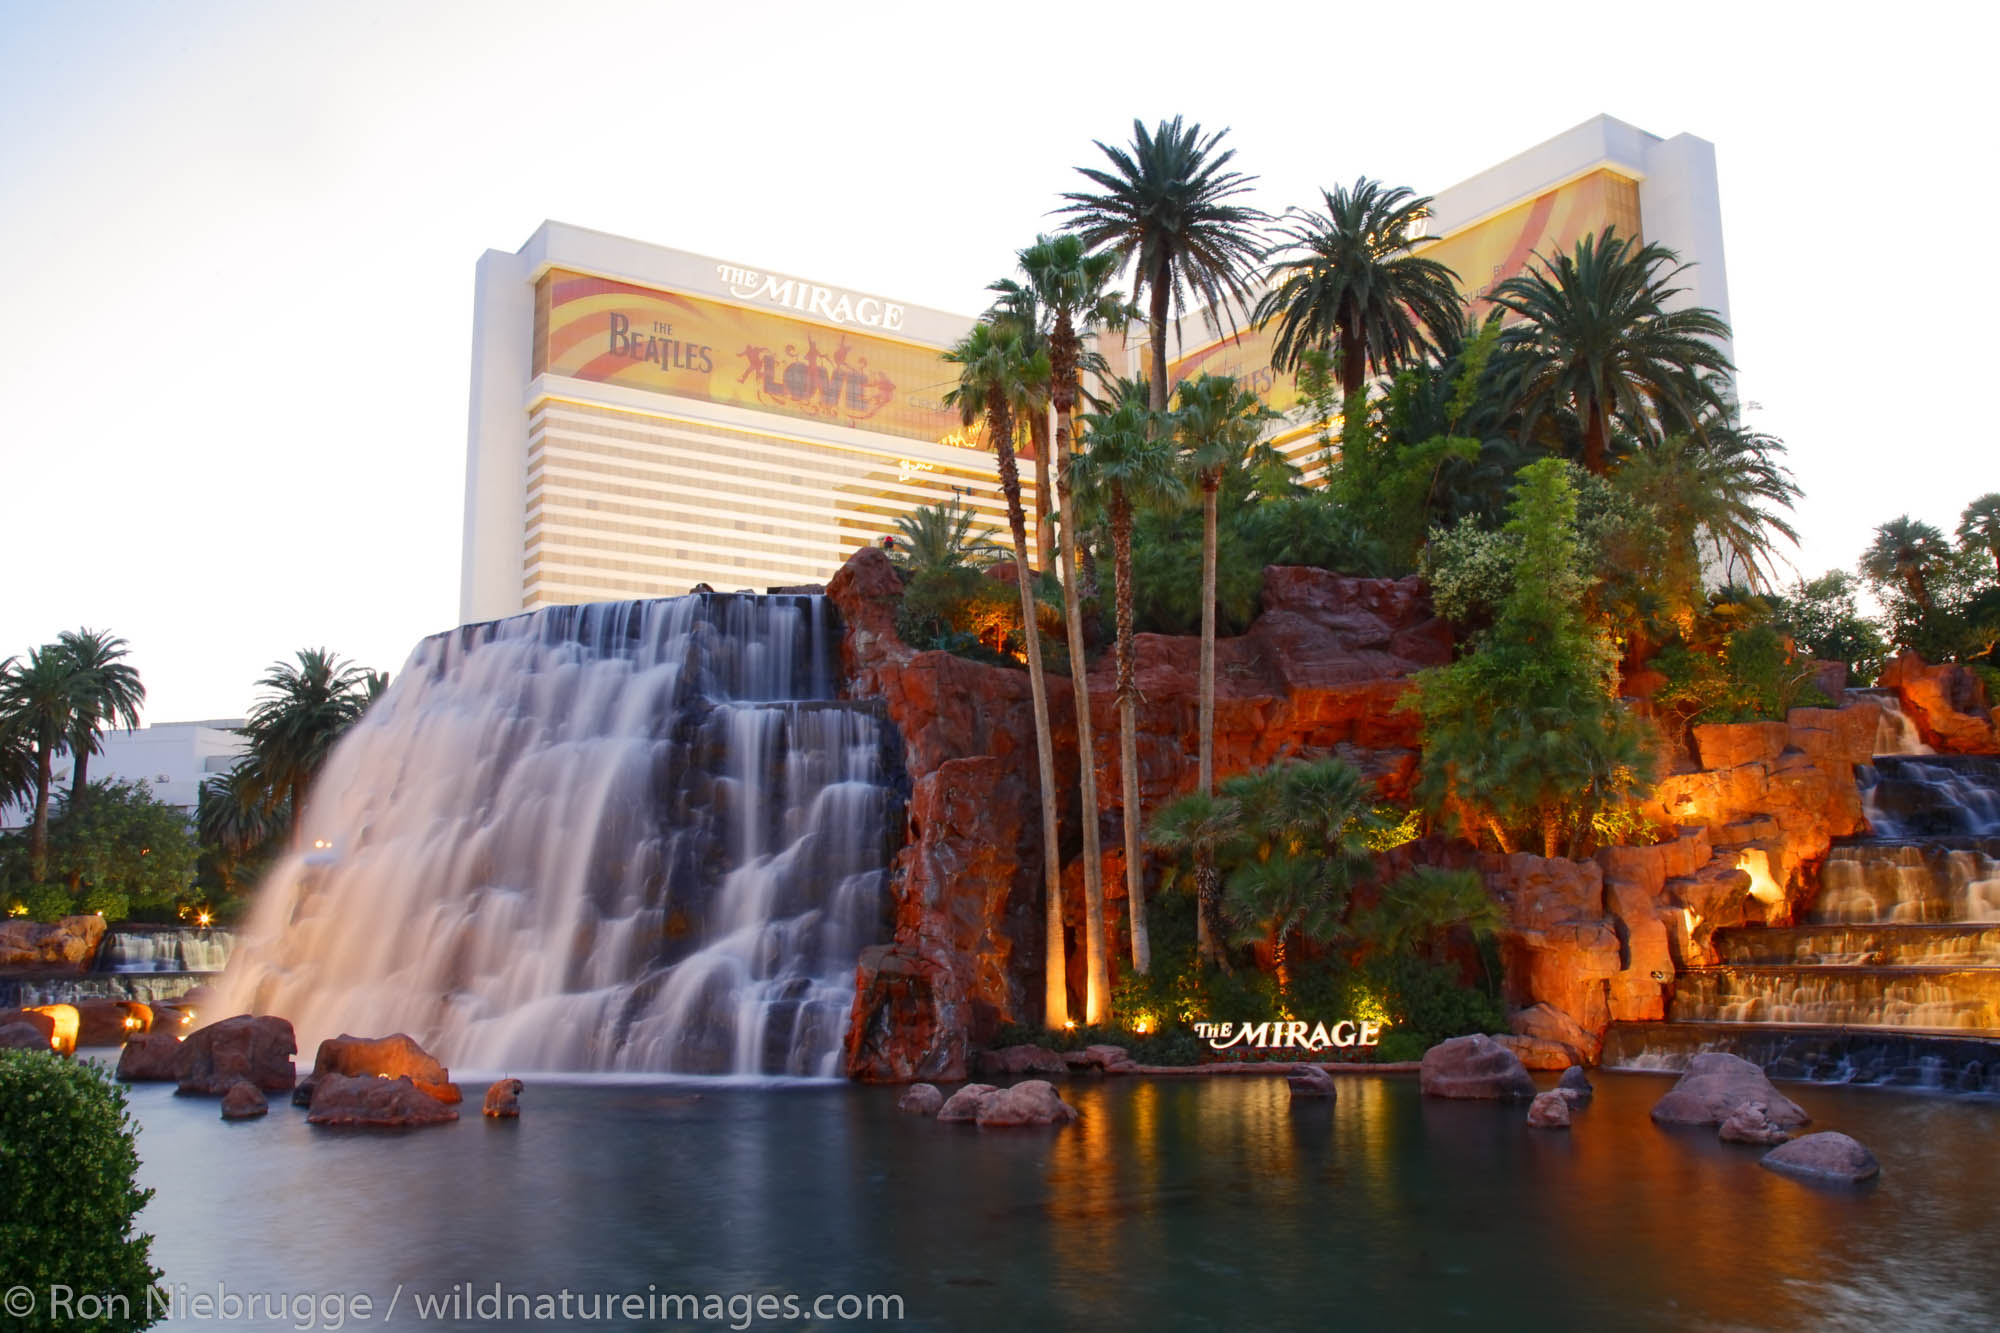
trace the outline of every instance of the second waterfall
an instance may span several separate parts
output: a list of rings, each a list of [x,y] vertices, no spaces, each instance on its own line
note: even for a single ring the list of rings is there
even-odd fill
[[[901,762],[892,728],[869,707],[836,699],[839,628],[823,597],[700,594],[677,599],[554,607],[429,638],[322,768],[301,825],[301,851],[274,868],[211,1008],[218,1013],[269,1012],[292,1020],[307,1056],[322,1036],[407,1031],[449,1063],[479,1070],[575,1070],[835,1076],[861,948],[885,936],[883,884],[901,822]]]

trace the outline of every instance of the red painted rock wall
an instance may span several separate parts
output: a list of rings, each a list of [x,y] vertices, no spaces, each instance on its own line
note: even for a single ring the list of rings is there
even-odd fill
[[[1905,652],[1884,670],[1879,684],[1896,690],[1904,713],[1913,721],[1925,743],[1941,753],[2000,754],[2000,726],[1996,726],[1983,681],[1967,667],[1954,665],[1929,666],[1915,652]]]

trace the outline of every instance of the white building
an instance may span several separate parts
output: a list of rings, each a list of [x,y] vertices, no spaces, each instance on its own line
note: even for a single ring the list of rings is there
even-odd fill
[[[102,752],[91,756],[87,771],[91,781],[120,780],[146,783],[157,800],[181,808],[192,818],[201,783],[211,776],[228,770],[245,751],[245,740],[234,730],[244,724],[240,718],[149,725],[130,732],[115,730],[101,735]],[[68,793],[74,761],[66,754],[54,761],[51,804]],[[32,807],[0,806],[0,827],[17,828],[32,822]]]
[[[853,550],[894,532],[897,516],[957,496],[1002,534],[1007,523],[993,458],[942,401],[957,375],[940,354],[970,328],[972,319],[549,221],[516,254],[490,250],[477,265],[460,618],[478,622],[553,603],[677,595],[702,582],[723,590],[823,582]],[[1729,313],[1713,146],[1688,134],[1665,140],[1602,115],[1436,194],[1427,254],[1454,269],[1476,307],[1496,283],[1604,228],[1669,246],[1692,264],[1681,300]],[[1267,333],[1221,334],[1197,313],[1182,320],[1169,372],[1174,381],[1209,371],[1240,376],[1282,411],[1301,403],[1292,378],[1272,371]],[[1279,443],[1313,477],[1314,431],[1294,420]],[[1143,331],[1104,346],[1111,363],[1140,371]],[[1023,458],[1021,482],[1032,514],[1033,464]]]

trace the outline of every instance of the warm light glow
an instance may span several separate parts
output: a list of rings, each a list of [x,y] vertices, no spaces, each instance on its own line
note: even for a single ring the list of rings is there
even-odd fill
[[[1773,878],[1768,854],[1764,849],[1754,847],[1745,850],[1737,862],[1737,868],[1749,874],[1751,880],[1750,893],[1759,901],[1767,905],[1782,902],[1785,896],[1782,888]]]
[[[208,911],[203,911],[197,914],[196,920],[198,925],[205,928],[211,925],[212,917]]]
[[[313,847],[318,850],[324,850],[330,848],[331,844],[329,840],[325,839],[315,839],[313,843]]]
[[[47,1015],[54,1021],[54,1030],[50,1040],[52,1049],[66,1054],[74,1052],[80,1028],[80,1012],[72,1005],[62,1004],[29,1007],[30,1011]]]
[[[1074,1018],[1069,1020],[1066,1020],[1064,1026],[1066,1030],[1073,1030],[1078,1026]]]
[[[28,907],[24,904],[16,903],[10,906],[8,915],[12,917],[22,917],[28,915]]]

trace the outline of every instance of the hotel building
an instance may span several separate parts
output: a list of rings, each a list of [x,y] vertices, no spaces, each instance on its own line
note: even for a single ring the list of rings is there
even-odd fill
[[[477,266],[460,619],[475,622],[555,603],[676,595],[701,582],[723,590],[821,583],[854,549],[894,533],[897,516],[956,498],[1002,533],[1007,521],[993,460],[943,402],[957,375],[941,354],[970,328],[973,319],[548,221],[515,253],[488,251]],[[1425,252],[1458,272],[1477,311],[1494,284],[1605,226],[1669,246],[1695,266],[1682,277],[1683,300],[1729,315],[1713,146],[1688,134],[1665,140],[1600,116],[1436,195]],[[1296,419],[1279,428],[1280,446],[1315,479],[1318,448],[1291,378],[1271,371],[1269,335],[1243,330],[1241,312],[1223,337],[1198,315],[1183,319],[1169,372],[1175,380],[1209,371],[1240,375]],[[1103,348],[1113,364],[1140,370],[1144,338],[1138,331]],[[1033,509],[1033,466],[1023,458],[1024,504]]]

